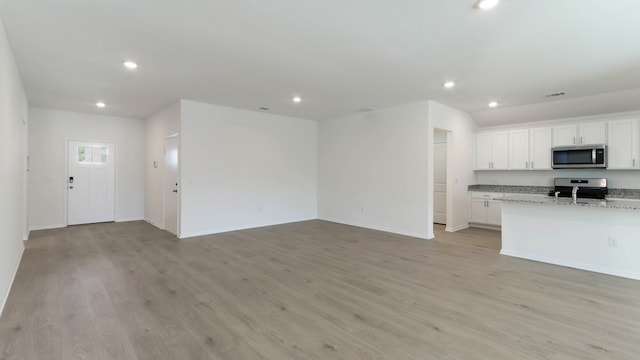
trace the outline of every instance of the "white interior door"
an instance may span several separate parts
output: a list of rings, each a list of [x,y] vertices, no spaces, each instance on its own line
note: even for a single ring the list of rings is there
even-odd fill
[[[70,141],[68,145],[67,203],[67,221],[69,225],[115,221],[115,144]]]
[[[164,179],[164,229],[176,235],[178,234],[178,212],[179,198],[178,193],[179,189],[178,154],[178,137],[172,137],[165,140],[165,156]]]
[[[447,178],[447,142],[439,142],[434,144],[434,223],[446,224],[446,220]]]

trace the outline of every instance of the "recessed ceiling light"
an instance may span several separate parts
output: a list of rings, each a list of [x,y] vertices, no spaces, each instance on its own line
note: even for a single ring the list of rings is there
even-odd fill
[[[448,81],[443,84],[443,86],[446,88],[451,88],[455,86],[455,83],[452,81]]]
[[[494,108],[498,106],[498,103],[494,101],[491,102],[487,105],[492,108]]]
[[[135,62],[131,61],[126,61],[122,63],[126,68],[132,70],[137,69],[138,65]]]
[[[95,104],[98,108],[102,108],[106,107],[106,104],[104,102],[98,102]]]
[[[296,97],[293,98],[293,102],[298,103],[300,103],[302,101],[301,97],[296,96]]]
[[[477,0],[473,7],[484,10],[490,9],[496,6],[499,2],[499,0]]]

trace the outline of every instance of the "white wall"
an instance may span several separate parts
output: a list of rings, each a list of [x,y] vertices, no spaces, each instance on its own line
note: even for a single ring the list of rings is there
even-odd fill
[[[145,172],[145,220],[155,225],[160,228],[164,228],[163,188],[164,170],[164,153],[165,139],[169,136],[179,132],[180,122],[180,100],[168,106],[145,120],[145,162],[144,166]],[[155,161],[156,167],[153,166]]]
[[[447,183],[447,231],[455,231],[468,227],[470,208],[468,193],[468,185],[475,184],[475,180],[473,171],[475,155],[474,148],[475,139],[474,135],[476,128],[475,123],[467,113],[429,100],[428,110],[429,114],[429,149],[433,149],[434,139],[434,129],[446,130],[451,132],[448,141],[447,153],[448,159],[447,174],[448,178]],[[428,211],[431,220],[433,216],[433,152],[429,151],[428,168],[428,192],[431,198]],[[433,224],[429,221],[429,236],[433,236]]]
[[[67,141],[72,140],[114,142],[116,147],[116,221],[142,220],[144,215],[144,122],[139,119],[116,117],[52,110],[29,108],[30,125],[29,130],[31,166],[29,189],[30,229],[37,229],[61,227],[66,225],[66,181]]]
[[[428,105],[426,101],[328,120],[319,121],[318,138],[319,205],[318,214],[320,219],[425,238],[429,237],[428,199],[433,197],[428,194],[427,162],[428,158]]]
[[[24,182],[26,170],[27,116],[27,101],[12,53],[1,22],[0,23],[0,168],[2,172],[0,179],[0,314],[1,314],[24,248],[22,240],[26,235],[27,222],[25,218],[26,206],[24,195],[26,185]]]
[[[180,237],[185,237],[317,218],[317,126],[315,121],[273,115],[182,100],[181,111],[180,148],[181,174]]]

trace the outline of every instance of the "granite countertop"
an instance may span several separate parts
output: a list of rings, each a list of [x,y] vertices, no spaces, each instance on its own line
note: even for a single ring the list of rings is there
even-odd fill
[[[483,192],[511,193],[516,194],[538,194],[549,195],[547,194],[555,188],[546,186],[524,186],[502,185],[468,185],[468,191]],[[607,198],[610,199],[640,199],[640,189],[625,189],[609,188]]]
[[[550,196],[544,197],[533,195],[513,195],[495,199],[495,200],[500,200],[505,202],[518,203],[537,204],[557,206],[589,207],[600,208],[623,209],[628,210],[640,210],[640,200],[609,200],[587,199],[579,198],[575,204],[573,202],[571,198],[560,198],[556,199]]]
[[[537,186],[524,186],[502,185],[468,185],[468,191],[485,192],[513,193],[518,194],[541,194],[548,195],[549,191],[553,191],[553,187]]]

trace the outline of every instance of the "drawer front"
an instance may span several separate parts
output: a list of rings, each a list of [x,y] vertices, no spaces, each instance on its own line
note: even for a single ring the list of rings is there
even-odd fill
[[[479,199],[490,200],[495,198],[499,198],[504,196],[504,193],[486,192],[471,192],[471,197],[474,199]]]

